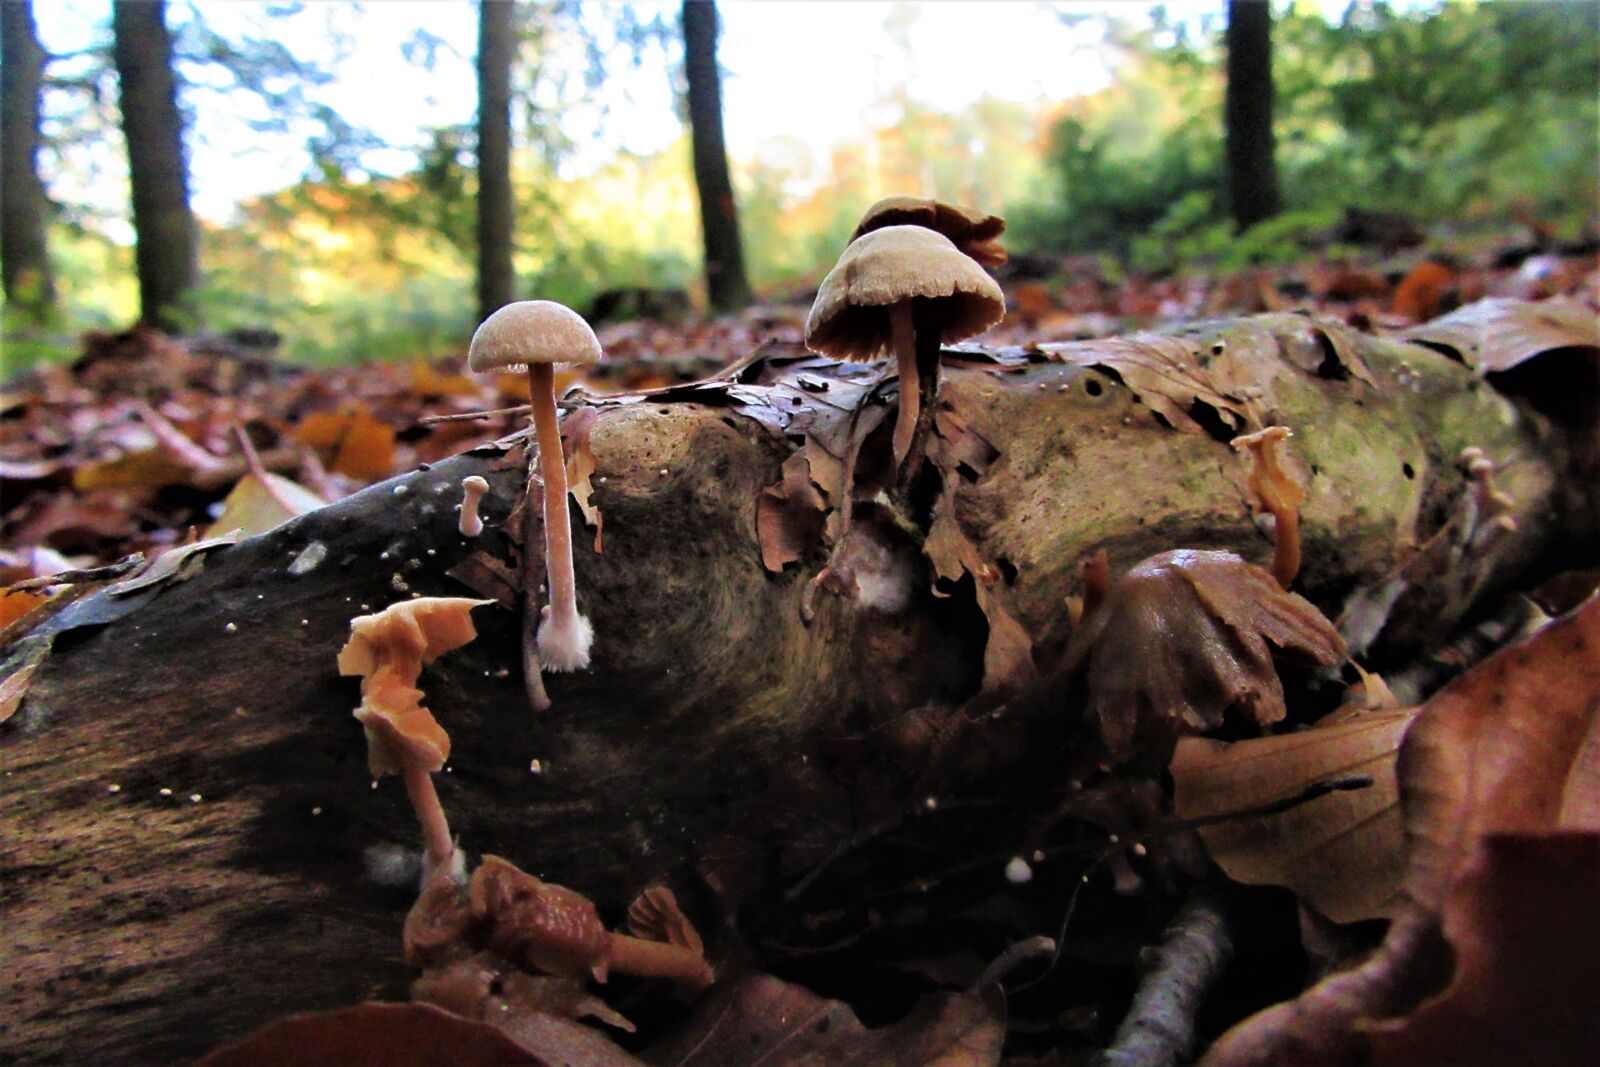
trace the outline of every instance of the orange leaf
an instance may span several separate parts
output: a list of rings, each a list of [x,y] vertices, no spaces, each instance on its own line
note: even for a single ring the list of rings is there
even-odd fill
[[[0,593],[0,628],[4,628],[50,598],[46,594],[27,590]]]
[[[334,458],[328,466],[332,472],[363,480],[374,480],[386,477],[394,471],[395,435],[393,429],[376,419],[365,408],[350,408],[337,413],[314,413],[305,417],[295,430],[293,436],[298,441]]]
[[[427,363],[417,361],[409,364],[410,391],[418,397],[478,397],[482,391],[481,385],[464,375],[440,373]]]
[[[1444,293],[1457,282],[1456,274],[1446,266],[1427,259],[1415,267],[1402,279],[1396,289],[1391,309],[1394,314],[1418,322],[1432,318],[1438,314]]]

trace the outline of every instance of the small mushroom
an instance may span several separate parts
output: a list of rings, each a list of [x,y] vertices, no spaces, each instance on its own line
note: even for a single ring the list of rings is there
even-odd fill
[[[1240,710],[1253,722],[1264,725],[1283,719],[1287,710],[1274,657],[1331,667],[1344,659],[1345,646],[1336,629],[1312,603],[1283,589],[1271,574],[1230,552],[1181,550],[1161,553],[1140,562],[1102,592],[1094,589],[1086,599],[1094,603],[1070,638],[1065,655],[1065,669],[1084,702],[1086,714],[1113,763],[1147,753],[1163,763],[1179,733],[1202,733],[1222,726],[1227,711]]]
[[[1300,541],[1298,531],[1299,507],[1305,498],[1305,489],[1283,466],[1279,448],[1292,434],[1288,427],[1272,426],[1255,433],[1234,438],[1230,443],[1235,450],[1249,450],[1253,460],[1247,483],[1260,509],[1272,515],[1274,520],[1272,574],[1283,588],[1287,589],[1297,574],[1300,562]]]
[[[466,537],[477,537],[483,531],[483,524],[479,512],[480,502],[489,489],[489,483],[481,476],[471,475],[462,480],[463,499],[459,520],[459,532]]]
[[[529,374],[532,422],[537,444],[541,480],[547,578],[550,600],[542,612],[536,642],[542,667],[557,671],[582,670],[589,665],[593,626],[577,611],[565,463],[555,399],[553,369],[555,364],[593,365],[603,357],[594,331],[576,312],[556,302],[537,300],[513,303],[499,309],[479,326],[469,345],[468,363],[471,371],[526,370]],[[525,575],[530,611],[538,584]]]
[[[371,775],[400,774],[423,833],[425,848],[425,885],[440,871],[459,871],[460,859],[430,775],[442,769],[450,750],[450,738],[421,701],[424,694],[415,686],[423,666],[445,653],[468,643],[477,636],[469,610],[490,601],[461,598],[419,598],[395,603],[383,611],[351,619],[351,637],[339,653],[337,663],[341,675],[361,675],[361,702],[354,714],[365,730]]]
[[[881,199],[868,208],[852,236],[852,241],[872,231],[895,225],[914,225],[933,230],[949,238],[959,250],[987,268],[992,269],[1004,264],[1009,256],[998,241],[1005,228],[1005,219],[933,199],[903,195],[892,195]]]
[[[932,419],[937,390],[941,344],[982,333],[1004,316],[1004,297],[997,283],[944,235],[922,227],[901,225],[874,230],[854,240],[821,285],[806,325],[806,346],[837,359],[866,361],[876,358],[887,348],[894,354],[900,379],[899,412],[893,435],[893,460],[903,482],[914,469]]]

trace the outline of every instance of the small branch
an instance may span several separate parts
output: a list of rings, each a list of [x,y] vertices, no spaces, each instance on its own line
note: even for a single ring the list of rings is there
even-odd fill
[[[1188,899],[1164,933],[1162,943],[1151,951],[1152,962],[1111,1045],[1092,1060],[1092,1067],[1169,1067],[1188,1057],[1194,1047],[1196,1018],[1206,996],[1229,962],[1234,948],[1229,919],[1214,895],[1203,891]]]
[[[422,425],[462,421],[472,421],[508,415],[527,415],[532,410],[529,403],[505,408],[461,413],[423,416],[416,421]]]

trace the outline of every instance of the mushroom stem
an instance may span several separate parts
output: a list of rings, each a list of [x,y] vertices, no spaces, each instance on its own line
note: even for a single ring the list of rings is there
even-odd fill
[[[409,799],[420,824],[424,838],[426,869],[429,875],[449,865],[455,849],[445,815],[429,772],[419,763],[408,759],[402,776]]]
[[[914,369],[909,385],[915,397],[910,425],[910,439],[906,454],[897,469],[898,492],[903,501],[916,478],[934,422],[940,379],[940,362],[943,328],[942,314],[935,301],[923,298],[911,300],[911,328]],[[902,376],[902,398],[908,381]]]
[[[1275,507],[1270,510],[1274,517],[1274,549],[1271,572],[1281,587],[1287,590],[1298,572],[1301,556],[1298,528],[1298,509],[1294,507]]]
[[[643,939],[612,932],[611,937],[610,971],[642,977],[666,978],[696,991],[711,985],[715,976],[702,954],[668,942]]]
[[[899,471],[910,449],[915,428],[920,412],[920,390],[912,312],[912,301],[905,300],[891,306],[888,311],[891,330],[891,342],[895,355],[900,383],[898,415],[893,435],[893,456],[895,471]]]
[[[588,666],[592,628],[577,611],[565,464],[555,400],[552,364],[532,364],[529,368],[532,420],[538,446],[540,472],[543,483],[543,510],[548,601],[537,636],[541,662],[547,669],[558,671],[579,670]]]

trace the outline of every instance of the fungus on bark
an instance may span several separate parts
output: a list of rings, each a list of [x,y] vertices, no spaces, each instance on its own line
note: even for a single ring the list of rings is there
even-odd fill
[[[430,775],[442,769],[450,751],[449,737],[421,701],[424,694],[415,686],[423,667],[441,655],[472,641],[477,636],[469,611],[490,601],[455,598],[419,598],[398,602],[380,612],[351,619],[351,636],[336,660],[341,674],[361,676],[361,702],[354,714],[367,733],[369,769],[375,778],[388,774],[400,775],[423,832],[425,851],[425,886],[440,871],[458,871],[461,862]]]
[[[934,414],[941,344],[981,334],[1004,316],[1004,297],[996,281],[941,233],[917,226],[891,226],[870,232],[854,240],[821,285],[806,325],[806,343],[811,349],[840,360],[872,360],[888,349],[895,357],[900,378],[899,413],[893,436],[894,465],[904,482],[914,470]]]
[[[603,355],[594,331],[576,312],[556,302],[537,300],[513,303],[499,309],[479,326],[469,345],[468,364],[475,373],[496,370],[527,371],[541,478],[548,602],[542,611],[536,640],[541,666],[558,672],[587,668],[593,636],[592,625],[577,611],[564,455],[555,400],[553,369],[556,364],[585,365],[597,363]],[[535,602],[537,583],[525,574],[525,594],[530,612]]]
[[[1005,229],[1005,219],[933,199],[903,195],[891,195],[876,202],[867,209],[852,237],[852,241],[870,232],[890,226],[905,225],[919,226],[943,234],[961,251],[985,267],[992,269],[1004,264],[1009,256],[998,241]]]
[[[459,520],[459,532],[465,537],[477,537],[482,531],[483,525],[479,511],[480,502],[489,489],[489,483],[481,476],[473,475],[462,479],[463,500]]]
[[[1284,589],[1288,588],[1298,571],[1300,563],[1300,541],[1298,531],[1299,506],[1305,499],[1305,489],[1284,467],[1278,447],[1293,434],[1287,427],[1272,426],[1254,433],[1233,438],[1230,444],[1236,450],[1249,450],[1252,461],[1247,486],[1256,499],[1256,506],[1274,518],[1274,553],[1271,572]]]
[[[642,977],[663,977],[695,992],[711,984],[714,976],[705,959],[698,935],[681,915],[669,893],[652,899],[654,907],[668,907],[673,915],[661,918],[663,937],[687,927],[689,934],[670,940],[657,940],[607,931],[592,901],[574,890],[542,881],[498,856],[486,856],[469,883],[468,896],[473,919],[489,926],[488,947],[506,958],[557,975],[606,981],[611,971]]]
[[[1157,554],[1137,564],[1102,592],[1094,590],[1088,599],[1095,602],[1069,640],[1065,660],[1089,719],[1113,764],[1146,753],[1164,764],[1179,733],[1205,733],[1223,725],[1226,713],[1235,709],[1260,726],[1281,720],[1287,712],[1275,656],[1318,666],[1333,666],[1345,657],[1344,643],[1334,627],[1310,601],[1284,590],[1270,573],[1227,551],[1176,550]]]

